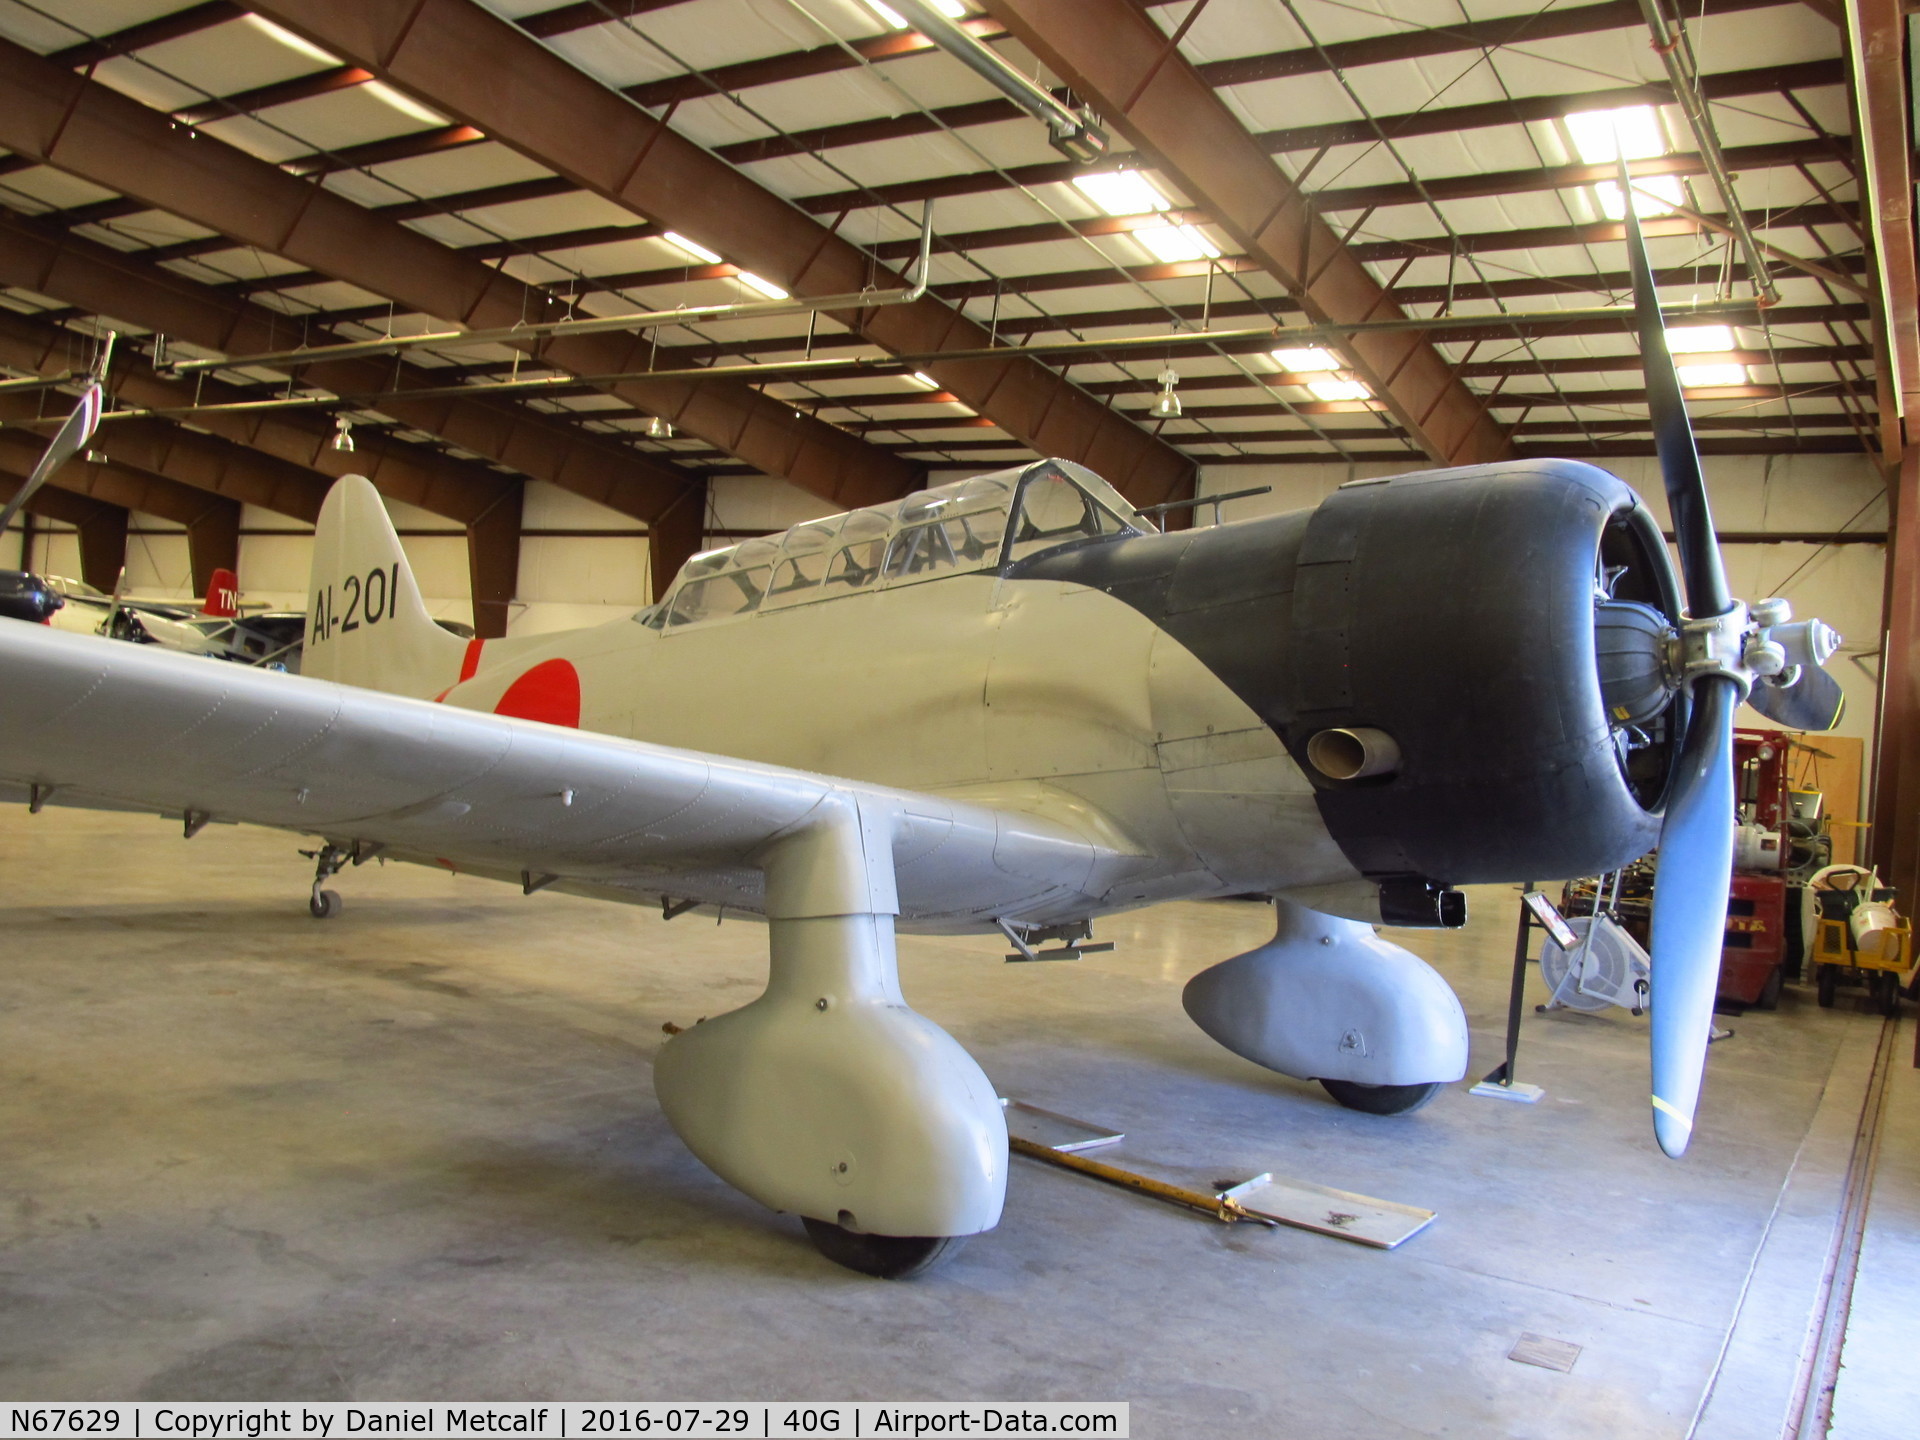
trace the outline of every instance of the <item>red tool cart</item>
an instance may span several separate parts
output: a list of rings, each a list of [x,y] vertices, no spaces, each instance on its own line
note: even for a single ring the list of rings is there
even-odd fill
[[[1786,957],[1787,823],[1792,814],[1788,796],[1790,735],[1781,731],[1739,730],[1735,733],[1736,795],[1742,822],[1738,829],[1717,996],[1722,999],[1771,1009],[1780,994]]]

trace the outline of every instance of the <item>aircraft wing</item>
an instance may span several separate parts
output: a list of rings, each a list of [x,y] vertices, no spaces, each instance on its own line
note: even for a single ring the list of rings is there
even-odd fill
[[[754,857],[837,791],[879,803],[896,816],[893,846],[903,920],[981,924],[999,916],[1035,922],[1086,914],[1088,902],[1141,863],[1062,819],[499,716],[16,623],[0,623],[0,797],[159,811],[195,821],[249,822],[437,861],[452,868],[624,899],[671,897],[753,912],[762,906],[763,879]]]

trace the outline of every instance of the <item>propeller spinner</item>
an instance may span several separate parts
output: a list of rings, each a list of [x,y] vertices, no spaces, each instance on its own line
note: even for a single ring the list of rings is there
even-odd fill
[[[1671,1158],[1682,1155],[1690,1139],[1709,1041],[1731,877],[1735,822],[1733,731],[1735,713],[1743,699],[1778,723],[1800,729],[1830,730],[1840,717],[1842,698],[1838,683],[1822,668],[1841,638],[1817,619],[1792,623],[1789,602],[1773,598],[1749,606],[1730,596],[1700,464],[1637,217],[1629,203],[1626,220],[1638,329],[1653,429],[1684,579],[1686,617],[1679,626],[1675,680],[1689,695],[1686,732],[1669,782],[1658,851],[1651,929],[1651,1026],[1653,1123],[1659,1145]],[[1620,191],[1631,194],[1623,164]]]

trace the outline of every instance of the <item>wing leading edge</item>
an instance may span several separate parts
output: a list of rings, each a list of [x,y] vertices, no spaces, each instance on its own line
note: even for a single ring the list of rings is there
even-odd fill
[[[1085,914],[1140,861],[1055,818],[467,710],[299,677],[271,674],[23,624],[0,624],[0,792],[34,786],[63,800],[251,823],[363,843],[485,874],[549,876],[564,888],[640,899],[667,894],[756,913],[764,904],[760,852],[839,795],[890,815],[900,914],[907,921],[964,926],[1002,917],[1039,922]]]

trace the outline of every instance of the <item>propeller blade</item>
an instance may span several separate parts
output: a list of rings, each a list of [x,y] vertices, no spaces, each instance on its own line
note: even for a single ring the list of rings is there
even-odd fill
[[[103,392],[98,380],[86,385],[74,410],[55,434],[28,478],[0,513],[0,531],[4,531],[29,499],[61,465],[84,448],[98,424],[102,410]]]
[[[1625,203],[1625,220],[1636,307],[1636,321],[1652,425],[1685,583],[1688,614],[1697,619],[1723,615],[1732,605],[1695,442],[1667,341],[1664,322],[1632,196],[1625,161],[1621,162],[1619,184]]]
[[[1706,675],[1694,683],[1692,716],[1671,786],[1660,841],[1652,911],[1650,946],[1652,1100],[1655,1135],[1667,1156],[1678,1158],[1687,1147],[1703,1074],[1722,954],[1734,841],[1733,718],[1739,702],[1737,682],[1724,676]]]
[[[1828,672],[1816,665],[1800,665],[1798,678],[1790,685],[1779,685],[1766,678],[1756,679],[1747,702],[1769,719],[1788,729],[1826,732],[1837,726],[1844,708],[1844,697],[1840,685]]]

